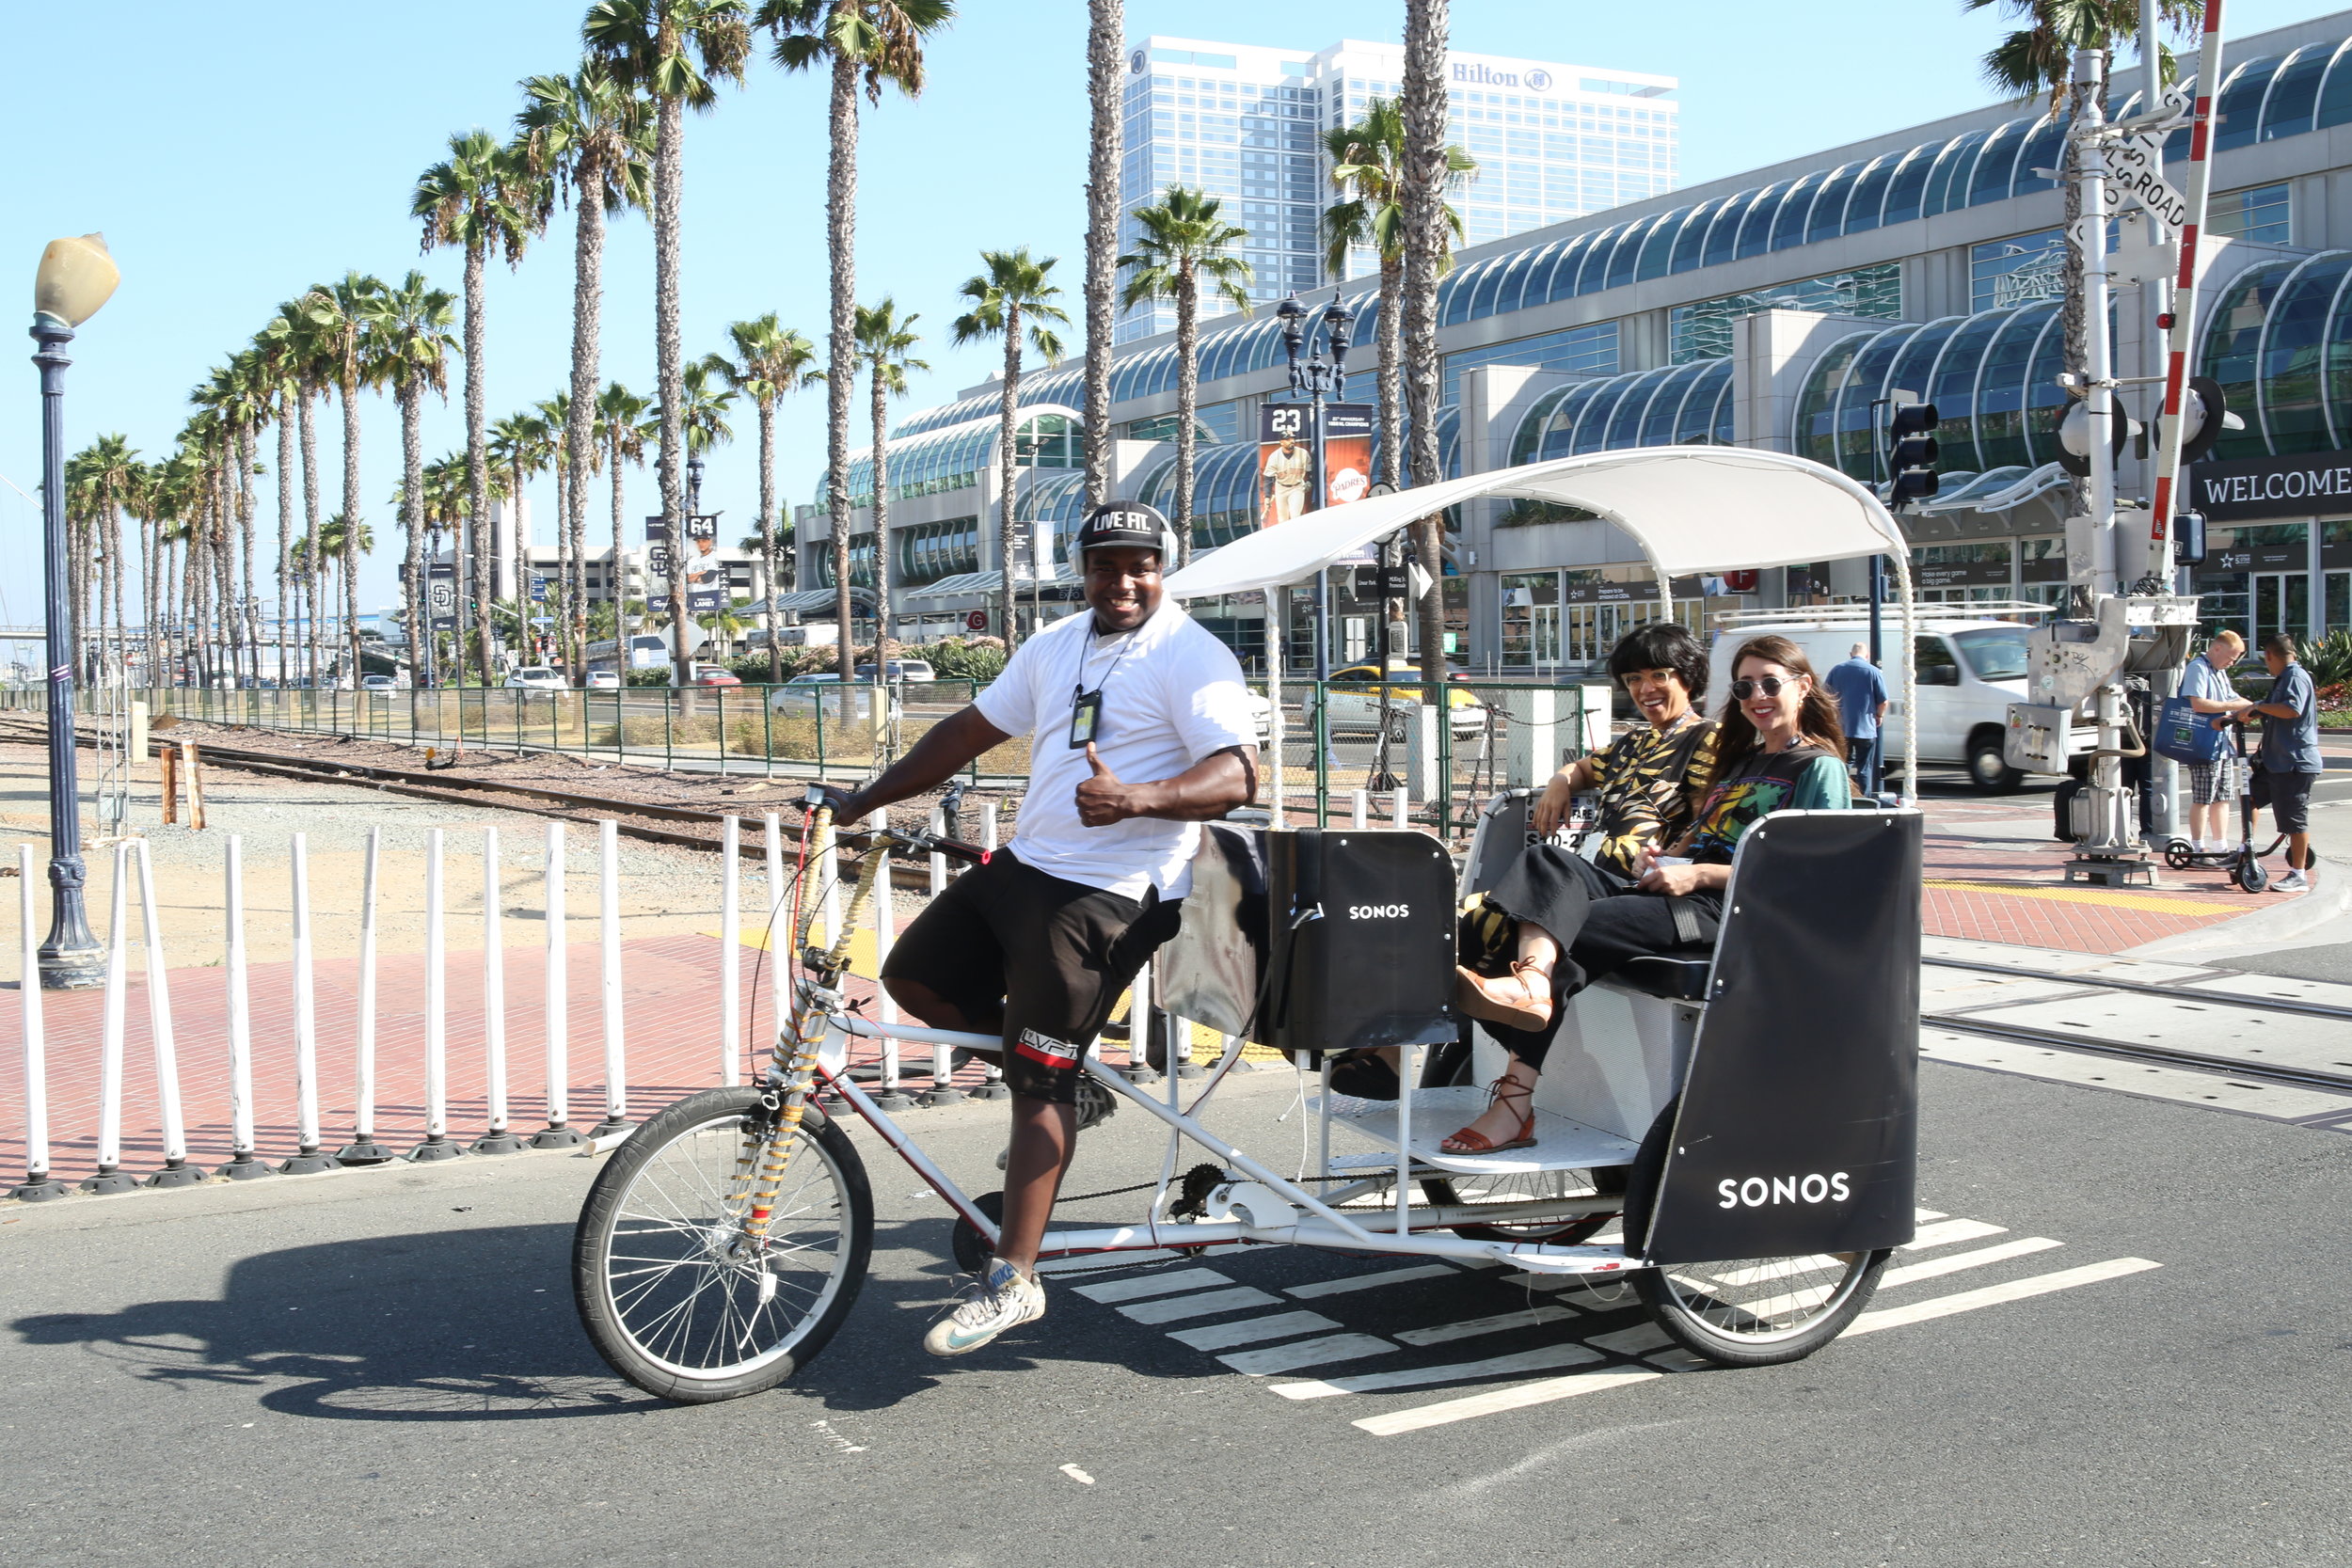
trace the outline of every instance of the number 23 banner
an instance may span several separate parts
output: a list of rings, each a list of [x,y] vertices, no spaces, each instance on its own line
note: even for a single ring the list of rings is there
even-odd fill
[[[1270,528],[1316,509],[1311,498],[1312,457],[1312,406],[1305,403],[1270,403],[1261,405],[1261,447],[1258,463],[1259,526]],[[1375,411],[1372,404],[1328,404],[1323,409],[1326,478],[1322,506],[1335,506],[1363,499],[1371,483],[1373,434]]]

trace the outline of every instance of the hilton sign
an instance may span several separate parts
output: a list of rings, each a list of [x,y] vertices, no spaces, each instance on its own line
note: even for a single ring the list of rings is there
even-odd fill
[[[1482,63],[1455,61],[1451,66],[1451,80],[1456,84],[1523,89],[1539,93],[1548,91],[1553,84],[1549,71],[1535,69],[1521,72],[1500,71]]]
[[[2198,463],[2192,468],[2191,504],[2211,521],[2227,522],[2280,517],[2307,517],[2330,515],[2352,515],[2352,451],[2332,451],[2276,457]]]

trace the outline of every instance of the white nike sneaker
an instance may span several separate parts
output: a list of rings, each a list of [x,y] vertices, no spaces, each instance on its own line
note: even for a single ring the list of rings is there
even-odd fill
[[[1007,1330],[1041,1318],[1047,1309],[1044,1292],[1036,1278],[1023,1275],[1008,1261],[992,1259],[982,1278],[972,1286],[967,1296],[949,1316],[933,1324],[925,1336],[924,1346],[930,1354],[943,1357],[962,1354],[982,1347]]]
[[[2308,890],[2312,885],[2305,872],[2299,869],[2291,869],[2270,885],[2271,890],[2278,892],[2298,892]]]

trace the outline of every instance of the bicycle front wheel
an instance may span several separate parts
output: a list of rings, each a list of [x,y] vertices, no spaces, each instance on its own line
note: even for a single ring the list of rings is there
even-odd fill
[[[770,1124],[755,1086],[710,1090],[677,1102],[647,1120],[612,1152],[586,1197],[574,1238],[574,1288],[582,1325],[608,1366],[640,1389],[678,1402],[710,1402],[772,1388],[815,1357],[845,1320],[861,1287],[870,1252],[874,1211],[862,1164],[848,1135],[814,1110],[790,1135],[789,1159],[766,1235],[755,1243],[744,1234],[737,1172],[748,1140],[763,1140]]]

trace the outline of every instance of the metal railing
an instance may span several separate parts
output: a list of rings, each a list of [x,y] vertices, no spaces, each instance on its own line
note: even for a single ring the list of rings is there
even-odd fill
[[[683,689],[666,687],[544,690],[466,688],[384,690],[154,689],[140,694],[152,719],[165,717],[292,733],[367,737],[407,746],[548,752],[672,771],[850,782],[866,778],[973,700],[982,683],[952,680],[894,685],[879,705],[871,686],[790,685]],[[1263,715],[1261,801],[1292,826],[1320,826],[1351,816],[1358,791],[1380,800],[1385,818],[1396,789],[1407,792],[1410,821],[1454,837],[1469,831],[1477,804],[1500,788],[1539,784],[1564,762],[1606,742],[1611,692],[1604,686],[1504,681],[1351,683],[1284,680],[1279,711]],[[965,775],[979,787],[1017,790],[1027,778],[1028,741],[1018,737],[978,758]],[[0,692],[0,708],[40,712],[38,690]]]

